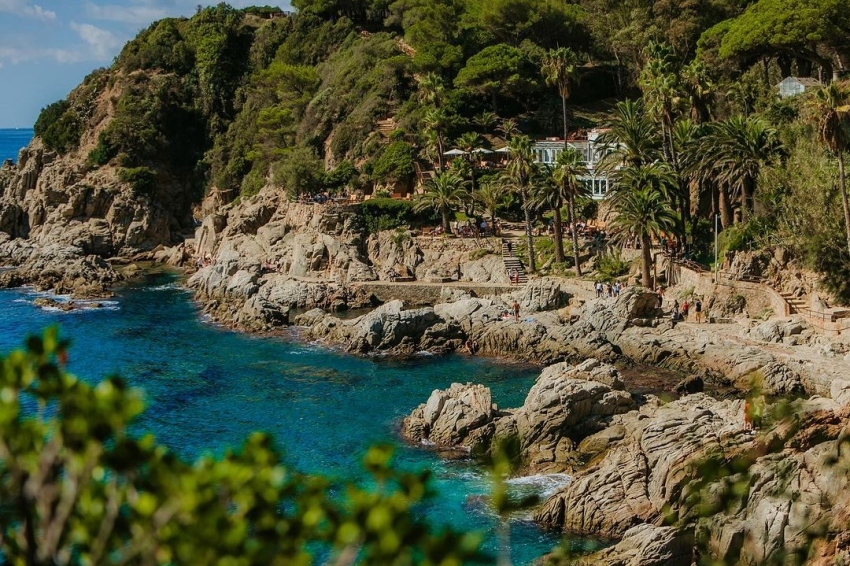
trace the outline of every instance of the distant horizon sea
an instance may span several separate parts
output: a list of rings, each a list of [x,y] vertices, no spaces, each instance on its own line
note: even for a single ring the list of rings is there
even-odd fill
[[[33,130],[30,128],[0,128],[0,163],[8,159],[17,162],[18,152],[30,142],[33,136]]]

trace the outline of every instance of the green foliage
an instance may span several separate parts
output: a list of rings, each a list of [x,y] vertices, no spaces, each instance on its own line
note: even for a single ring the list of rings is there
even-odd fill
[[[760,0],[750,6],[744,13],[729,24],[723,37],[719,52],[722,57],[761,56],[779,54],[804,56],[816,62],[820,57],[814,52],[821,48],[828,48],[844,44],[850,39],[850,17],[842,0]]]
[[[272,167],[272,179],[275,184],[283,187],[289,196],[293,198],[303,194],[310,195],[316,193],[322,188],[321,184],[324,176],[324,165],[322,161],[311,148],[299,146],[287,151],[281,160]],[[251,196],[246,193],[242,196]]]
[[[459,71],[454,85],[491,100],[493,111],[498,113],[498,101],[501,97],[520,101],[539,86],[538,75],[533,71],[537,70],[530,59],[518,48],[503,44],[499,44],[485,48],[468,59],[464,68]]]
[[[142,194],[151,195],[156,191],[158,181],[156,172],[149,168],[145,167],[137,167],[133,168],[123,168],[119,170],[119,179],[123,182],[127,182],[137,194]]]
[[[381,183],[400,183],[404,185],[409,185],[413,180],[415,173],[414,161],[415,153],[414,149],[410,144],[403,141],[396,141],[387,146],[374,163],[372,170],[372,178]]]
[[[34,134],[43,140],[46,147],[62,154],[77,148],[83,129],[83,125],[79,117],[68,101],[62,100],[51,104],[42,109],[34,125]]]
[[[29,337],[26,350],[11,352],[0,365],[0,456],[2,460],[0,498],[15,505],[4,505],[0,552],[12,564],[195,564],[227,563],[253,565],[311,564],[316,551],[330,552],[332,557],[357,556],[360,564],[418,563],[447,566],[477,557],[480,537],[445,530],[437,533],[417,519],[414,511],[428,496],[429,473],[398,473],[390,467],[392,449],[379,446],[368,451],[363,463],[374,479],[375,487],[369,490],[349,485],[344,490],[319,477],[301,475],[287,468],[272,440],[264,434],[253,433],[238,450],[230,450],[220,458],[203,457],[193,463],[184,462],[148,434],[139,437],[128,432],[143,408],[142,395],[115,376],[93,386],[64,371],[68,345],[52,327],[41,337]],[[329,488],[345,494],[342,500],[329,498]]]
[[[418,218],[413,209],[413,204],[409,201],[387,198],[373,198],[357,205],[357,211],[364,224],[365,229],[370,233],[376,233],[380,231],[394,229],[401,226],[413,224]]]
[[[599,277],[607,281],[611,281],[628,273],[631,266],[631,262],[624,260],[619,250],[615,252],[599,254],[596,259],[596,270]]]

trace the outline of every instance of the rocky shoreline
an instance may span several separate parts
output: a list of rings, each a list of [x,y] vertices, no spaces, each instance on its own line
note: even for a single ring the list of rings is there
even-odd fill
[[[550,529],[620,541],[598,554],[584,559],[589,564],[690,564],[695,552],[731,563],[760,563],[807,550],[823,565],[847,556],[850,539],[841,522],[848,517],[840,448],[850,424],[850,348],[843,340],[821,337],[795,317],[718,325],[675,324],[657,304],[657,296],[639,288],[626,288],[618,298],[592,299],[578,282],[542,277],[514,290],[479,296],[442,281],[468,282],[497,288],[507,285],[499,241],[426,238],[404,229],[369,234],[351,207],[289,203],[273,186],[237,204],[203,203],[207,213],[191,238],[174,246],[181,223],[117,181],[113,172],[80,170],[73,158],[57,158],[33,142],[16,167],[0,170],[0,261],[11,268],[0,271],[0,288],[27,285],[79,298],[108,297],[113,286],[141,272],[140,262],[148,260],[181,268],[202,310],[217,322],[245,332],[273,332],[294,323],[303,337],[359,355],[411,356],[424,352],[443,354],[466,351],[546,366],[521,408],[499,409],[484,386],[462,383],[434,393],[405,419],[400,434],[410,442],[486,455],[503,439],[518,440],[522,473],[571,473],[574,480],[539,506],[534,521]],[[381,302],[361,284],[377,281],[392,287],[400,276],[439,286],[439,301]],[[756,437],[743,430],[745,396],[798,399],[777,404],[786,416],[769,420]],[[629,378],[628,367],[663,368],[685,378],[680,384],[659,377],[656,393],[670,393],[667,403]],[[707,514],[694,501],[706,493],[714,499]],[[362,316],[343,318],[340,310],[369,308]],[[720,400],[700,392],[704,389],[731,391]],[[714,476],[705,476],[705,461],[717,464]],[[822,543],[825,532],[834,542]]]

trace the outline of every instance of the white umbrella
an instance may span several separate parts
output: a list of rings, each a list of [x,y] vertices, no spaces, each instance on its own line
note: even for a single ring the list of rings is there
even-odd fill
[[[510,153],[510,148],[507,146],[496,150],[494,151],[497,153]]]
[[[458,149],[452,149],[443,153],[444,156],[453,156],[464,155],[467,153],[463,151]]]
[[[489,154],[493,153],[492,151],[484,148],[477,148],[471,151],[471,153],[476,154]]]

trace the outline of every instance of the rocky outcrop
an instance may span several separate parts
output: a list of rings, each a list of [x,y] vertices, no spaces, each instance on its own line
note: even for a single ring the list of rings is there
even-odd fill
[[[433,277],[448,277],[481,282],[500,281],[505,283],[501,256],[489,255],[472,259],[469,254],[481,250],[479,241],[473,247],[469,241],[416,238],[411,231],[393,230],[370,234],[362,227],[356,207],[345,205],[291,203],[278,188],[266,187],[257,195],[239,203],[222,207],[205,217],[194,237],[201,267],[189,281],[206,311],[219,320],[242,328],[271,330],[279,319],[268,311],[320,307],[330,311],[363,306],[374,306],[374,300],[359,290],[353,283],[375,281],[392,281],[399,277],[423,280]],[[528,308],[564,299],[551,295],[551,288],[537,287],[538,295],[527,297]]]
[[[39,247],[20,239],[10,240],[4,234],[0,234],[0,257],[7,257],[7,263],[14,264],[14,268],[0,272],[0,287],[4,288],[20,286],[26,284],[31,285],[38,290],[52,291],[58,294],[69,294],[77,298],[109,296],[113,285],[122,280],[122,276],[100,257],[92,254],[88,255],[80,248],[55,244]]]
[[[770,564],[788,555],[821,556],[815,563],[828,564],[847,549],[847,521],[850,502],[848,491],[846,436],[850,431],[849,406],[822,398],[796,402],[791,416],[763,423],[767,426],[755,438],[743,430],[743,401],[718,401],[699,393],[665,405],[653,401],[635,411],[612,418],[612,426],[598,434],[608,434],[609,443],[586,469],[578,471],[567,486],[549,498],[535,514],[535,519],[548,526],[586,535],[622,538],[619,544],[587,558],[585,563],[638,564],[690,564],[692,555],[678,552],[673,540],[688,541],[694,555],[731,564]],[[662,516],[676,527],[656,527]],[[837,387],[836,398],[843,400],[843,388]]]
[[[691,566],[694,552],[694,531],[666,526],[658,526],[642,524],[628,530],[618,543],[606,549],[578,559],[571,563],[577,566],[588,566],[605,564],[607,566]]]
[[[453,384],[448,390],[435,390],[426,403],[417,407],[402,423],[402,435],[411,442],[423,442],[446,448],[462,448],[483,453],[489,452],[500,441],[516,439],[527,470],[534,472],[560,472],[570,469],[576,458],[575,447],[582,438],[605,427],[613,415],[631,410],[635,406],[631,396],[623,390],[623,382],[619,372],[612,366],[592,359],[574,367],[563,363],[545,368],[530,391],[522,407],[500,411],[492,403],[489,390],[480,385]]]

